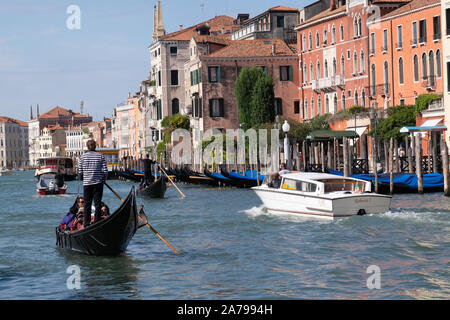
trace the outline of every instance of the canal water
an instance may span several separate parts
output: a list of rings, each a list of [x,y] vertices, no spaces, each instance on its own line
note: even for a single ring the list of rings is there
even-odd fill
[[[91,257],[65,251],[55,247],[55,227],[73,203],[78,191],[78,181],[69,182],[69,195],[40,197],[36,195],[36,182],[32,172],[16,172],[12,175],[0,177],[0,299],[446,299],[450,299],[450,200],[439,193],[423,195],[395,195],[391,211],[384,214],[327,221],[309,220],[288,215],[280,216],[269,214],[264,211],[259,200],[251,190],[229,189],[179,184],[187,198],[181,199],[175,188],[169,186],[165,200],[138,199],[138,205],[143,204],[151,225],[182,254],[176,255],[147,228],[140,229],[131,242],[125,254],[117,257]],[[130,190],[132,182],[110,181],[110,185],[124,198]],[[121,202],[105,187],[104,199],[113,211]],[[80,289],[66,284],[74,284],[70,266],[79,267]]]

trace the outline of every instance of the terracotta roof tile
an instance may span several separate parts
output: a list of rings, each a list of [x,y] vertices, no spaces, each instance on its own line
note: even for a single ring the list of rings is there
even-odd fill
[[[342,6],[332,10],[329,8],[323,11],[300,24],[298,26],[300,27],[304,25],[321,19],[330,16],[334,15],[338,13],[341,13],[346,11],[346,6]]]
[[[217,37],[229,38],[231,34],[221,33],[222,29],[228,30],[228,28],[231,32],[231,27],[234,23],[235,19],[229,16],[221,15],[206,21],[190,27],[185,29],[181,30],[159,37],[159,40],[168,40],[189,41],[194,35],[198,35],[196,29],[200,26],[207,24],[210,28],[210,33],[217,35]]]
[[[228,58],[251,57],[260,57],[283,56],[297,56],[291,49],[283,40],[279,39],[259,39],[257,40],[237,40],[233,41],[227,46],[205,57],[210,58],[219,58]],[[273,44],[275,47],[275,54],[273,54]]]
[[[400,14],[405,13],[427,6],[434,4],[440,3],[440,0],[413,0],[390,12],[381,17],[383,18],[382,19],[386,18],[393,17]]]
[[[79,118],[80,117],[89,117],[89,115],[83,115],[57,106],[57,107],[54,108],[43,114],[38,117],[41,118],[56,118],[60,116],[74,116]]]
[[[14,123],[19,125],[23,127],[28,127],[28,123],[20,120],[18,120],[11,118],[3,116],[0,116],[0,122],[5,123]]]
[[[299,10],[297,8],[293,8],[285,6],[278,6],[271,8],[267,11],[293,11],[295,12]]]

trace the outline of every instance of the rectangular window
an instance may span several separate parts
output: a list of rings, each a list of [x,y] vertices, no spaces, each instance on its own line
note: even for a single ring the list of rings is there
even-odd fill
[[[174,86],[178,86],[178,70],[171,70],[171,85]]]
[[[214,66],[216,67],[208,67],[208,72],[209,82],[212,83],[220,83],[221,81],[221,71],[219,66]]]
[[[277,16],[277,28],[284,28],[284,16]]]
[[[412,24],[412,37],[411,44],[413,45],[417,45],[417,23],[415,20]]]
[[[447,92],[450,92],[450,62],[447,62]]]
[[[280,98],[275,98],[274,101],[275,116],[280,115],[281,117],[282,113],[282,99]]]
[[[210,117],[213,118],[220,117],[224,117],[224,100],[220,98],[221,99],[210,99],[209,101]]]
[[[425,43],[427,41],[426,26],[426,20],[420,20],[419,23],[419,43]]]
[[[439,40],[441,37],[441,29],[440,20],[440,16],[437,16],[433,17],[433,40]]]
[[[398,26],[397,27],[397,48],[401,48],[403,47],[403,43],[402,26],[400,25]]]
[[[291,66],[280,66],[280,81],[293,81],[293,67]],[[306,82],[306,79],[305,80]]]
[[[300,112],[300,103],[297,99],[297,101],[294,101],[294,114],[299,114]]]
[[[158,71],[158,86],[161,86],[162,84],[162,82],[161,79],[162,81],[161,76],[161,71]]]
[[[157,108],[156,113],[157,119],[155,120],[162,120],[162,101],[160,98],[157,102]]]
[[[450,8],[447,8],[446,11],[446,35],[450,35]]]
[[[388,33],[387,29],[384,29],[383,32],[383,45],[382,49],[383,51],[387,51],[388,43]]]
[[[173,55],[177,55],[177,47],[170,47],[170,54]]]
[[[375,54],[375,33],[371,33],[370,36],[370,53],[371,55]]]

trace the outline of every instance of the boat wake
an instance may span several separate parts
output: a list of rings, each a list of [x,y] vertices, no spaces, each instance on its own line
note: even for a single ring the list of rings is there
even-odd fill
[[[274,213],[268,212],[264,205],[240,211],[238,213],[243,213],[247,215],[250,219],[255,219],[259,217],[268,217],[284,221],[293,222],[309,222],[311,221],[329,223],[333,221],[331,220],[316,219],[288,213]]]
[[[420,222],[420,223],[424,222],[431,223],[450,223],[450,218],[449,220],[450,213],[442,211],[421,211],[403,210],[405,209],[397,211],[389,211],[385,213],[380,214],[381,217],[387,217],[385,218],[401,221]]]

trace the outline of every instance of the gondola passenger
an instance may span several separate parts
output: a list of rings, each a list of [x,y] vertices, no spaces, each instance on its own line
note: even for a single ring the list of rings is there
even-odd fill
[[[68,213],[63,219],[60,224],[61,229],[63,230],[67,230],[73,222],[75,219],[80,207],[83,207],[84,201],[83,197],[79,197],[74,205],[70,208]]]

